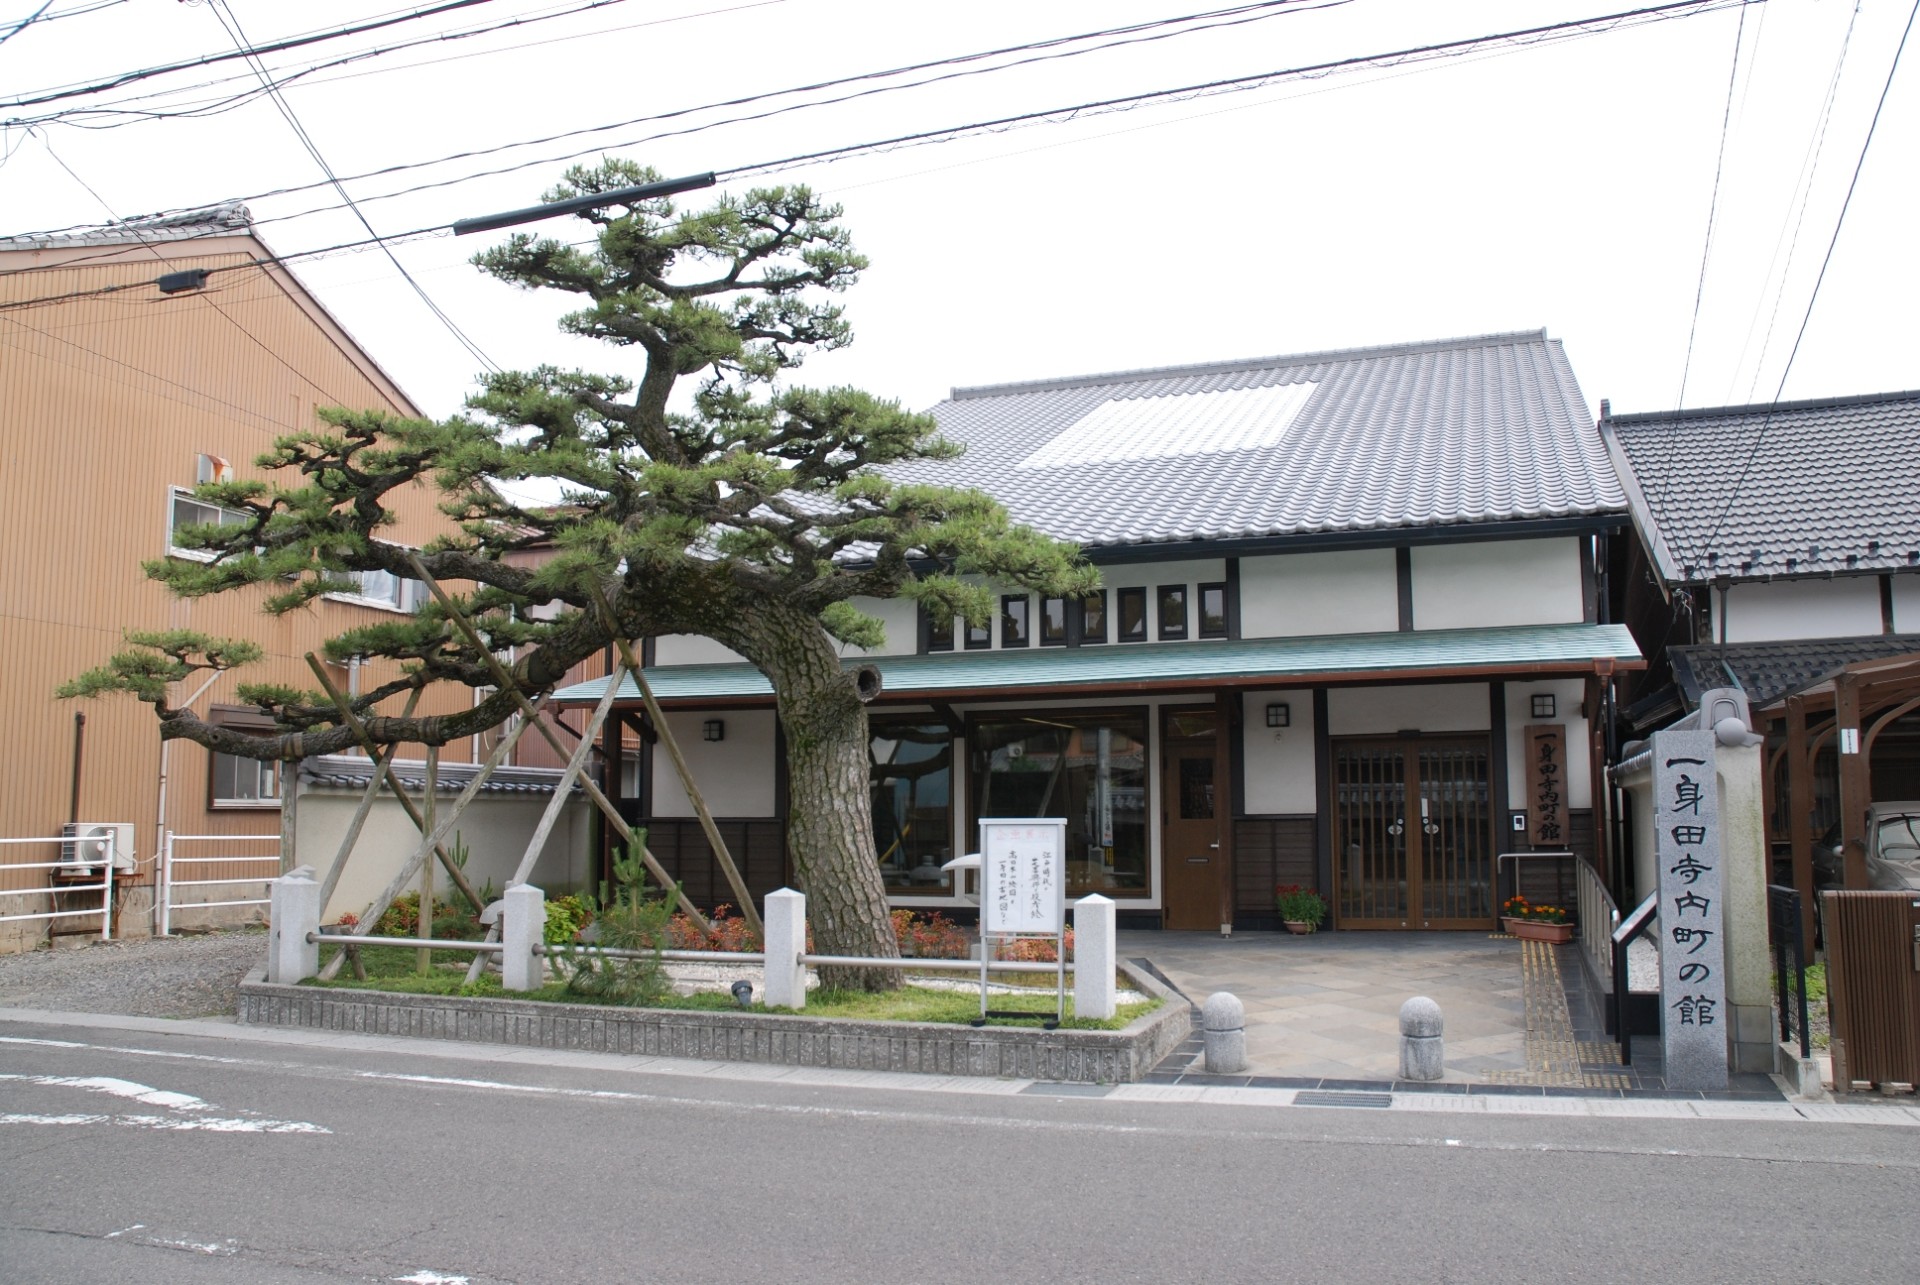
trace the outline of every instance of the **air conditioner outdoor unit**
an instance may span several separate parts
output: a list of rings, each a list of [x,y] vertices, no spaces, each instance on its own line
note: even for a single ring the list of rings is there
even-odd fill
[[[64,824],[60,860],[64,868],[57,873],[83,877],[98,871],[111,861],[116,873],[130,873],[136,868],[137,855],[134,848],[134,827],[132,823],[73,822]]]

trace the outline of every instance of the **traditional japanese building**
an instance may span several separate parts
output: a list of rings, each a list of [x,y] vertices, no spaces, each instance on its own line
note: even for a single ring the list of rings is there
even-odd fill
[[[981,817],[1052,816],[1068,820],[1069,896],[1098,891],[1118,900],[1124,923],[1207,930],[1273,925],[1276,884],[1318,888],[1339,928],[1488,928],[1496,921],[1501,853],[1540,848],[1604,856],[1594,812],[1615,675],[1642,662],[1628,630],[1608,619],[1606,576],[1629,506],[1559,342],[1532,332],[957,389],[931,412],[965,456],[901,470],[911,480],[977,486],[1002,500],[1016,520],[1084,546],[1104,585],[1082,601],[1008,591],[988,624],[926,619],[909,601],[857,603],[886,623],[886,646],[863,656],[884,678],[871,714],[874,824],[884,880],[898,906],[964,908],[942,863],[972,849]],[[648,678],[755,897],[791,880],[785,849],[782,735],[764,676],[708,639],[672,635],[648,641]],[[625,812],[697,899],[730,901],[674,769],[645,742],[638,692],[625,692],[606,743]],[[560,703],[592,704],[604,689],[601,679],[562,691]]]

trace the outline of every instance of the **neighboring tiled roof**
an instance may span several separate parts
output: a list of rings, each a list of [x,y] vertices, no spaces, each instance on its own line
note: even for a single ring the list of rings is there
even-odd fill
[[[1006,505],[1015,520],[1090,546],[1170,543],[1626,513],[1626,501],[1559,342],[1532,332],[962,389],[932,409],[944,435],[967,446],[963,458],[888,470],[903,479],[979,487]],[[1252,396],[1253,390],[1311,384],[1305,397]]]
[[[872,664],[881,671],[884,695],[1033,692],[1117,684],[1201,687],[1234,680],[1296,680],[1336,674],[1374,675],[1521,666],[1537,670],[1556,665],[1590,672],[1595,659],[1634,665],[1642,658],[1625,626],[1580,624],[1422,631],[1207,642],[1000,650],[848,659],[846,665]],[[750,664],[734,663],[648,668],[647,678],[658,700],[764,698],[772,694],[767,678]],[[562,688],[553,698],[555,705],[594,704],[602,697],[605,677]],[[623,676],[621,699],[641,700],[631,679]]]
[[[1877,635],[1855,637],[1716,645],[1673,646],[1668,652],[1675,678],[1689,708],[1696,707],[1702,691],[1737,685],[1747,693],[1751,704],[1758,705],[1854,662],[1920,652],[1920,635]]]
[[[364,790],[372,775],[372,765],[367,758],[348,755],[328,755],[305,760],[301,779],[315,785]],[[561,772],[555,769],[502,766],[481,787],[480,793],[552,794]],[[482,765],[470,763],[442,762],[436,775],[436,795],[453,795],[466,788]],[[390,770],[390,777],[416,795],[425,787],[425,766],[422,760],[397,760]]]
[[[8,237],[0,237],[0,251],[39,248],[133,244],[187,240],[219,235],[251,232],[252,222],[248,207],[236,201],[216,206],[122,221],[76,232]]]
[[[1601,431],[1613,440],[1637,487],[1636,516],[1669,581],[1880,571],[1920,566],[1920,506],[1914,499],[1920,474],[1920,391],[1847,398],[1652,414],[1602,416]]]

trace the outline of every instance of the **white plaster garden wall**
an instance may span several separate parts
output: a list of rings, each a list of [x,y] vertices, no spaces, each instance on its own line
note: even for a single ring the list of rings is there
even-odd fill
[[[1422,630],[1582,622],[1585,614],[1578,539],[1571,537],[1534,540],[1497,540],[1451,545],[1415,546],[1411,551],[1413,626]]]
[[[1409,728],[1428,733],[1489,730],[1491,725],[1489,686],[1483,683],[1462,683],[1363,688],[1333,688],[1328,693],[1330,735],[1336,736],[1392,734]]]
[[[1250,815],[1313,815],[1318,809],[1316,784],[1314,704],[1311,690],[1248,692],[1243,697],[1244,810]],[[1289,707],[1290,727],[1275,729],[1266,726],[1266,706],[1282,702]]]
[[[1725,613],[1725,640],[1731,643],[1870,635],[1880,634],[1883,627],[1878,576],[1858,576],[1845,578],[1796,580],[1734,585],[1727,591]],[[1716,621],[1715,638],[1721,632]]]
[[[1589,722],[1580,714],[1585,695],[1585,679],[1574,679],[1511,681],[1506,684],[1508,788],[1507,808],[1516,810],[1528,807],[1528,777],[1525,753],[1525,728],[1536,723],[1562,725],[1564,729],[1564,778],[1567,784],[1567,808],[1584,810],[1593,806]],[[1553,694],[1557,700],[1555,717],[1537,720],[1531,717],[1531,697],[1535,694]]]
[[[519,865],[551,795],[544,793],[482,793],[470,804],[454,831],[470,854],[463,873],[476,890],[489,881],[500,889]],[[420,835],[397,801],[387,796],[374,804],[329,905],[323,908],[323,921],[332,923],[342,913],[360,914],[419,846]],[[333,860],[363,793],[361,789],[310,784],[301,793],[295,844],[300,863],[312,865],[322,877]],[[529,880],[554,895],[584,887],[591,875],[589,804],[582,795],[569,798]],[[445,898],[451,886],[448,876],[435,866],[436,898]],[[450,808],[454,795],[443,792],[437,801],[440,809]],[[404,774],[417,777],[418,764]]]
[[[1304,636],[1396,631],[1399,623],[1396,554],[1391,548],[1321,552],[1246,558],[1240,560],[1241,635],[1246,638]]]
[[[666,714],[667,722],[687,762],[688,768],[712,815],[721,818],[764,818],[776,815],[775,714],[770,710],[730,710],[722,711],[673,711]],[[690,818],[697,815],[682,786],[677,772],[666,750],[657,748],[653,756],[651,815],[663,818]],[[724,723],[724,739],[714,743],[703,739],[703,723],[714,718]]]

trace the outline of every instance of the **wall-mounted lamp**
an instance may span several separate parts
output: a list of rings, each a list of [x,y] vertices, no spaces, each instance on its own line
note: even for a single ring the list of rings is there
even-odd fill
[[[724,740],[725,730],[724,720],[719,719],[708,719],[703,724],[703,739],[708,742],[719,742]]]
[[[1553,718],[1556,714],[1556,698],[1554,694],[1548,693],[1543,694],[1537,693],[1531,696],[1531,717],[1538,719]]]
[[[1284,728],[1290,726],[1290,706],[1286,703],[1271,703],[1266,706],[1266,725],[1271,728]]]

